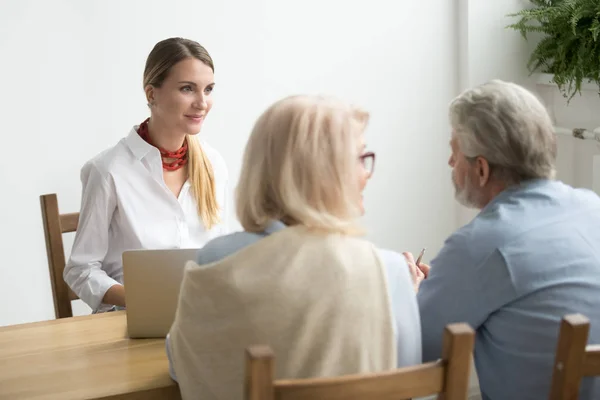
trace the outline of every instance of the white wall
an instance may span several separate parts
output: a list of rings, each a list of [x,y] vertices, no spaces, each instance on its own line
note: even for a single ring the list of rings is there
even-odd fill
[[[585,84],[582,93],[577,95],[568,103],[555,84],[549,84],[546,76],[542,75],[537,77],[535,89],[550,111],[556,126],[572,129],[577,128],[583,128],[593,130],[600,127],[600,99],[598,86],[594,84]],[[595,190],[600,195],[600,143],[592,140],[582,140],[567,136],[558,136],[557,178],[573,186]]]
[[[505,28],[518,19],[506,15],[519,11],[529,4],[526,0],[504,0],[500,1],[480,0],[458,0],[460,46],[459,51],[459,89],[463,90],[486,82],[492,79],[500,79],[517,83],[534,90],[535,79],[529,76],[526,66],[533,43],[525,41],[519,33]],[[477,212],[456,204],[456,224],[461,226],[470,221]]]
[[[141,86],[142,71],[146,55],[158,40],[175,35],[196,39],[208,48],[216,62],[216,102],[202,133],[225,156],[233,182],[237,180],[243,146],[255,118],[270,103],[285,95],[301,92],[334,94],[361,104],[373,114],[368,133],[369,147],[377,152],[376,172],[366,192],[367,215],[365,219],[372,239],[382,246],[416,252],[426,245],[429,257],[435,254],[456,223],[447,165],[449,128],[446,119],[446,105],[456,92],[457,69],[454,4],[447,0],[396,2],[387,1],[309,0],[294,2],[276,0],[184,1],[68,1],[3,0],[0,10],[0,74],[3,78],[0,125],[4,154],[0,159],[0,183],[3,192],[0,213],[0,326],[54,318],[38,195],[57,192],[62,212],[78,211],[80,198],[79,169],[85,161],[126,135],[130,127],[148,114]]]
[[[508,24],[516,22],[519,18],[508,18],[507,15],[531,5],[527,0],[507,0],[494,2],[487,0],[458,0],[459,8],[459,34],[461,38],[459,42],[459,86],[461,90],[497,78],[518,83],[535,92],[545,104],[553,117],[556,126],[571,128],[579,128],[594,129],[600,126],[600,98],[597,86],[587,85],[581,95],[576,95],[569,104],[554,84],[547,84],[547,80],[540,79],[540,74],[530,75],[526,67],[528,59],[540,36],[533,34],[525,41],[519,33],[505,28]],[[600,145],[593,141],[584,141],[568,137],[558,136],[557,178],[572,186],[594,189],[600,194]],[[470,221],[477,211],[457,205],[457,225],[462,225]]]

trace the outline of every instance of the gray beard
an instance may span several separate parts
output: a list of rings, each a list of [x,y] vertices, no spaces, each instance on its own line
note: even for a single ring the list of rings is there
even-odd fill
[[[452,181],[455,189],[455,197],[458,202],[462,205],[468,208],[481,209],[481,203],[479,194],[472,184],[468,176],[465,176],[464,182],[464,186],[462,189],[458,187],[453,173],[452,177]]]

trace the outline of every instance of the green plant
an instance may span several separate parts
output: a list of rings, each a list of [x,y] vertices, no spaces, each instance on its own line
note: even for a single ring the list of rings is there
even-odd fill
[[[519,31],[527,40],[527,34],[536,32],[544,35],[533,51],[527,65],[530,73],[541,72],[554,74],[553,80],[558,86],[563,95],[570,101],[576,93],[581,93],[582,82],[589,80],[596,83],[600,88],[600,44],[598,39],[600,32],[600,0],[529,0],[535,7],[508,15],[511,17],[521,17],[518,22],[507,27]]]

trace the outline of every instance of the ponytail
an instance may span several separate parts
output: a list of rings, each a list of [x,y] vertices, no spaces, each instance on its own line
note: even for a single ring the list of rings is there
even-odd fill
[[[220,221],[219,214],[219,206],[216,197],[216,191],[213,167],[197,139],[194,135],[187,135],[188,151],[188,175],[191,185],[192,195],[195,199],[197,203],[197,212],[207,230],[211,229],[215,225]]]

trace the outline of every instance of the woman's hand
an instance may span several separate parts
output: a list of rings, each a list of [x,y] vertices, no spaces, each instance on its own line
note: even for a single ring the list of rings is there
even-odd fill
[[[414,285],[415,292],[418,292],[419,287],[422,281],[427,278],[430,270],[430,266],[426,264],[422,263],[417,265],[412,253],[408,252],[402,252],[405,258],[409,267],[409,271]]]

